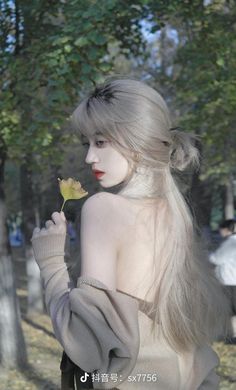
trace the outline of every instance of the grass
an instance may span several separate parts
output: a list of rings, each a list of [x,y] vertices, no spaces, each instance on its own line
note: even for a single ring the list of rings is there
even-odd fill
[[[47,315],[37,315],[23,319],[22,324],[27,346],[29,365],[24,371],[12,370],[0,373],[0,390],[60,390],[60,372],[59,368],[62,349],[54,337],[52,331],[50,320]],[[226,345],[221,342],[216,342],[213,347],[220,357],[221,364],[218,371],[221,378],[220,390],[236,390],[236,345]]]
[[[28,317],[22,320],[22,325],[27,346],[28,358],[28,367],[22,371],[16,370],[10,370],[6,372],[2,371],[0,374],[0,390],[48,390],[60,390],[60,372],[59,368],[62,349],[56,340],[53,335],[49,317],[46,315],[39,315]]]

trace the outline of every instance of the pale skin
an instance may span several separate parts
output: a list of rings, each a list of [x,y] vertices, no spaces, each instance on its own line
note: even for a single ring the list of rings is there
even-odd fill
[[[100,135],[96,135],[88,140],[86,138],[83,144],[84,146],[89,145],[89,146],[85,160],[87,164],[91,165],[91,169],[96,170],[100,170],[106,173],[99,179],[100,183],[103,188],[109,188],[118,184],[122,183],[130,171],[130,167],[128,162],[126,158],[111,145],[113,144],[104,137],[105,136]]]
[[[136,284],[143,282],[146,276],[152,274],[150,267],[153,251],[152,252],[154,238],[151,230],[153,209],[149,207],[143,209],[144,203],[131,201],[122,196],[100,191],[86,200],[82,208],[80,233],[81,237],[80,243],[81,257],[81,276],[88,276],[100,281],[112,290],[120,290],[143,300],[146,290],[144,284],[140,289],[136,290]],[[103,136],[95,136],[89,139],[89,147],[85,160],[94,169],[100,170],[106,173],[99,180],[102,187],[107,188],[122,183],[130,172],[130,166],[125,157],[120,153]],[[45,228],[35,228],[33,236],[40,236],[66,233],[66,221],[64,213],[54,212],[50,220],[45,223]],[[147,279],[147,285],[150,285],[150,279]]]
[[[221,228],[220,231],[220,235],[224,238],[230,236],[232,233],[229,229],[225,228]]]

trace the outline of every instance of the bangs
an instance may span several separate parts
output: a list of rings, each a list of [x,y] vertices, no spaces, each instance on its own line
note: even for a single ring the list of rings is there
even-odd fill
[[[76,130],[79,134],[80,137],[84,136],[90,138],[96,135],[102,135],[111,141],[116,141],[116,135],[114,138],[111,133],[117,134],[116,126],[115,122],[111,117],[108,107],[106,107],[106,103],[93,98],[93,99],[88,98],[82,101],[78,107],[74,112],[72,116],[72,121]]]

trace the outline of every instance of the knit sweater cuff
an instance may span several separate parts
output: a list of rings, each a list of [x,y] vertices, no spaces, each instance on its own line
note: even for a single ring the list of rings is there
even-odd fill
[[[55,260],[56,258],[56,262],[61,263],[64,257],[69,255],[69,236],[64,234],[52,234],[50,235],[40,236],[32,239],[32,244],[36,261],[41,268],[46,260],[51,259],[53,256]]]

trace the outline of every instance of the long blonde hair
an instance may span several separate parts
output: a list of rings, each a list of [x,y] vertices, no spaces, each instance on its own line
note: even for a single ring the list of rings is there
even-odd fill
[[[154,285],[150,286],[150,290],[154,287],[154,299],[149,313],[154,313],[152,330],[155,332],[157,322],[164,337],[171,347],[178,351],[183,351],[194,345],[199,345],[210,342],[216,338],[225,329],[228,315],[227,302],[219,284],[210,268],[206,254],[201,247],[200,240],[193,223],[193,217],[173,175],[173,171],[183,171],[189,166],[199,166],[199,155],[198,150],[195,146],[196,136],[171,128],[172,124],[167,106],[160,94],[152,88],[141,82],[130,79],[107,80],[103,85],[97,87],[87,98],[83,100],[73,114],[73,122],[80,133],[88,137],[93,135],[97,131],[112,142],[115,148],[121,152],[133,166],[148,167],[154,178],[153,185],[148,196],[156,199],[157,204],[161,204],[155,220],[155,251],[153,264],[155,272]],[[124,188],[132,178],[132,174],[123,184]],[[137,163],[134,159],[137,154],[140,158]]]

